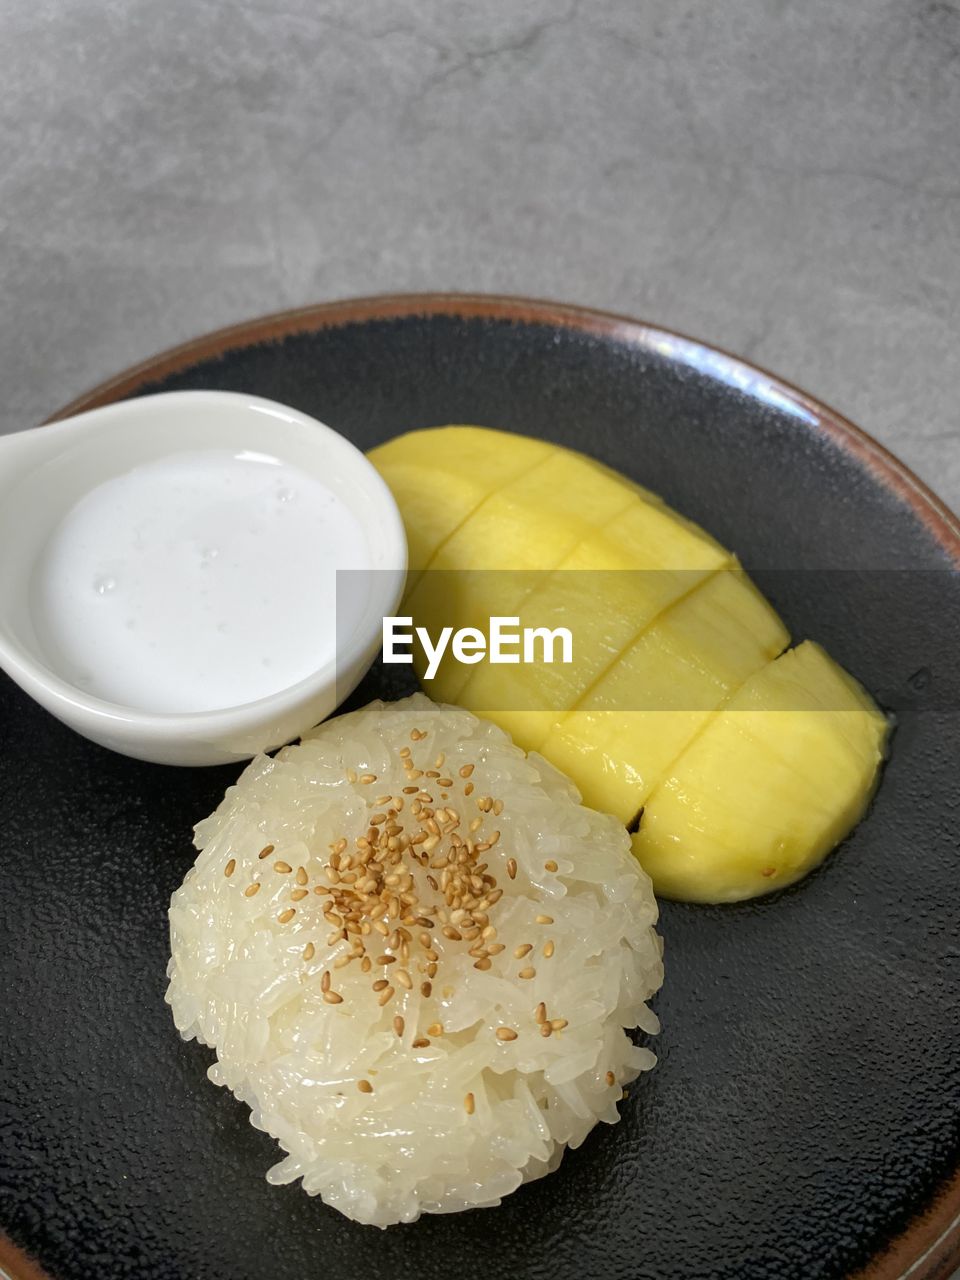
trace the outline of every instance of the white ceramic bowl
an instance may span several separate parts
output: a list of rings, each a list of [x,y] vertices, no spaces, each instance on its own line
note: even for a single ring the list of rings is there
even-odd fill
[[[214,391],[187,391],[161,394],[117,403],[61,422],[0,439],[0,665],[35,700],[73,729],[105,747],[144,760],[177,765],[207,765],[241,760],[289,741],[331,713],[356,685],[380,648],[383,616],[395,613],[405,583],[406,543],[400,514],[386,485],[362,453],[337,432],[298,411],[255,396]],[[332,487],[358,519],[369,541],[374,571],[366,575],[360,619],[347,638],[339,638],[337,655],[303,680],[268,697],[218,710],[168,714],[109,703],[78,688],[52,667],[34,632],[29,594],[33,571],[48,539],[65,514],[94,487],[135,467],[178,451],[201,449],[253,450],[271,454]]]

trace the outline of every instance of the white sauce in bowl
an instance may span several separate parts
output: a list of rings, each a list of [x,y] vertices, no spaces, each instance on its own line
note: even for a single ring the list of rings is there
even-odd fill
[[[370,570],[373,561],[360,522],[337,493],[305,472],[261,453],[208,450],[181,452],[139,466],[92,489],[60,520],[35,568],[30,608],[38,642],[51,667],[87,694],[151,712],[188,712],[227,708],[271,695],[304,679],[336,656],[337,569]]]

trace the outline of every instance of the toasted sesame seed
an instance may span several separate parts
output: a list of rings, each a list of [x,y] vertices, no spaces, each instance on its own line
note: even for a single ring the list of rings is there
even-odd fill
[[[475,1110],[475,1100],[473,1092],[469,1092],[465,1095],[464,1102],[464,1107],[468,1115],[473,1115]]]
[[[503,811],[504,805],[502,800],[498,799],[494,801],[493,812],[495,816],[500,816]]]
[[[396,956],[384,953],[375,958],[376,965],[385,966],[396,962]]]
[[[432,992],[432,984],[428,981],[421,982],[421,995],[428,999]]]
[[[327,1003],[336,1005],[343,1002],[343,997],[338,993],[331,990],[327,990],[322,993],[322,999]]]
[[[540,1025],[540,1034],[544,1037],[549,1037],[552,1033],[552,1028],[550,1022],[545,1022]]]
[[[465,785],[464,790],[464,796],[469,797],[473,792],[475,788],[474,783],[471,781]]]
[[[568,1020],[561,1018],[551,1019],[551,1026],[554,1031],[559,1031],[564,1029],[568,1024]]]
[[[268,844],[259,852],[258,857],[261,861],[274,852],[275,846],[272,844]]]
[[[405,1026],[404,1018],[397,1014],[393,1019],[393,1027],[396,1035],[402,1038]]]
[[[555,950],[555,945],[552,940],[548,940],[543,947],[543,956],[550,959],[553,955]]]
[[[518,972],[518,977],[521,979],[533,979],[536,975],[536,969],[532,967],[526,967]]]
[[[377,979],[372,985],[373,992],[379,992],[386,988],[389,985],[387,979]]]
[[[325,970],[321,979],[321,991],[325,992],[330,989],[331,983],[331,975],[329,970]]]
[[[379,993],[378,1002],[381,1007],[385,1006],[392,998],[395,992],[393,987],[388,985]]]
[[[491,959],[484,957],[483,958],[476,960],[473,967],[478,970],[485,971],[490,969],[492,964]]]
[[[364,955],[361,961],[361,971],[365,974],[369,973],[372,967],[372,963],[369,956]]]
[[[358,776],[356,772],[353,768],[348,768],[346,772],[346,776],[349,783],[356,783]]]
[[[298,885],[303,886],[308,885],[308,876],[304,866],[298,866],[295,877]]]
[[[533,950],[533,945],[529,943],[526,943],[516,947],[513,953],[516,959],[522,959]]]
[[[538,1005],[535,1012],[535,1020],[539,1023],[543,1023],[546,1019],[546,1008],[545,1003],[541,1001]]]
[[[312,960],[315,954],[315,945],[312,941],[307,943],[302,952],[302,957],[306,962]]]
[[[443,1035],[443,1025],[437,1022],[430,1025],[427,1029],[427,1034],[432,1037],[438,1037]]]
[[[443,935],[449,939],[455,941],[462,940],[462,934],[455,928],[449,925],[445,925],[442,930]]]
[[[290,897],[292,901],[299,901],[308,896],[310,892],[306,889],[302,888],[291,890]]]
[[[506,1042],[512,1041],[518,1038],[517,1032],[512,1028],[505,1026],[499,1026],[495,1033],[498,1040]]]
[[[254,897],[260,888],[260,881],[254,881],[245,888],[244,895],[248,897]]]
[[[518,868],[516,860],[512,857],[508,859],[506,866],[508,877],[513,881],[516,877]]]
[[[550,924],[554,923],[553,917],[548,915],[541,914],[536,916],[535,923],[540,924]]]
[[[360,1092],[367,1094],[371,1094],[373,1091],[373,1085],[366,1079],[359,1079],[357,1082],[357,1087]]]
[[[224,875],[228,878],[233,875],[236,868],[236,860],[232,857],[227,863],[224,870]]]
[[[544,862],[544,869],[549,872],[556,872],[558,869],[558,865],[556,861],[551,859]]]
[[[404,969],[398,969],[394,975],[395,981],[408,990],[412,990],[413,982],[408,972]]]
[[[280,874],[287,874],[292,871],[292,867],[286,862],[281,860],[274,863],[273,866],[274,871]]]
[[[613,1086],[615,1082],[616,1077],[613,1071],[608,1070],[605,1075],[605,1081],[608,1086]]]
[[[461,766],[458,772],[460,777],[465,779],[470,777],[474,770],[475,766],[473,763]]]
[[[368,785],[376,781],[377,779],[377,775],[371,773],[367,773],[362,775],[359,780],[361,784]]]
[[[412,1048],[422,1048],[430,1046],[430,1040],[425,1037],[419,1037],[412,1042]]]
[[[499,954],[505,950],[505,945],[498,943],[487,944],[487,953],[492,956]]]

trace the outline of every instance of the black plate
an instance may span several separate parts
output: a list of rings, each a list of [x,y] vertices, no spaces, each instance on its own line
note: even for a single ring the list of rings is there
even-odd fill
[[[652,487],[739,552],[779,606],[795,637],[818,637],[899,717],[894,750],[871,814],[842,849],[800,886],[758,903],[722,908],[664,905],[667,981],[656,1005],[663,1021],[659,1067],[632,1090],[621,1125],[597,1131],[552,1177],[519,1191],[499,1207],[382,1231],[356,1226],[295,1188],[270,1189],[263,1178],[275,1145],[249,1125],[247,1109],[204,1079],[211,1054],[179,1040],[164,1002],[168,899],[192,861],[191,825],[214,806],[237,769],[179,770],[136,763],[97,748],[54,721],[6,680],[0,681],[0,809],[4,887],[0,909],[0,1224],[54,1278],[237,1280],[547,1277],[551,1280],[797,1277],[944,1277],[960,1245],[949,1225],[960,1209],[960,1003],[957,641],[960,637],[960,535],[956,521],[883,451],[824,407],[755,369],[676,335],[594,313],[506,299],[398,298],[337,305],[255,323],[188,346],[115,381],[70,409],[159,388],[224,388],[268,395],[321,417],[365,448],[410,427],[460,420],[514,428],[586,450]],[[27,1274],[10,1252],[9,1271]]]

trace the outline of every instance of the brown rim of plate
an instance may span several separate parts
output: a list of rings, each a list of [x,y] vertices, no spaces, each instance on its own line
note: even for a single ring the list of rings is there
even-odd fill
[[[144,386],[238,347],[280,340],[291,335],[379,320],[440,315],[468,318],[482,318],[571,329],[603,339],[650,349],[668,340],[682,361],[702,352],[719,356],[728,370],[756,377],[869,469],[877,481],[909,505],[942,548],[960,567],[960,521],[943,502],[889,451],[840,414],[779,377],[720,349],[665,328],[618,315],[578,306],[517,297],[476,294],[432,293],[386,295],[330,302],[282,312],[230,326],[169,349],[96,386],[49,418],[53,422],[135,394]],[[949,1280],[960,1263],[960,1169],[939,1187],[929,1205],[851,1280]],[[0,1266],[12,1280],[47,1280],[36,1265],[0,1234]]]

